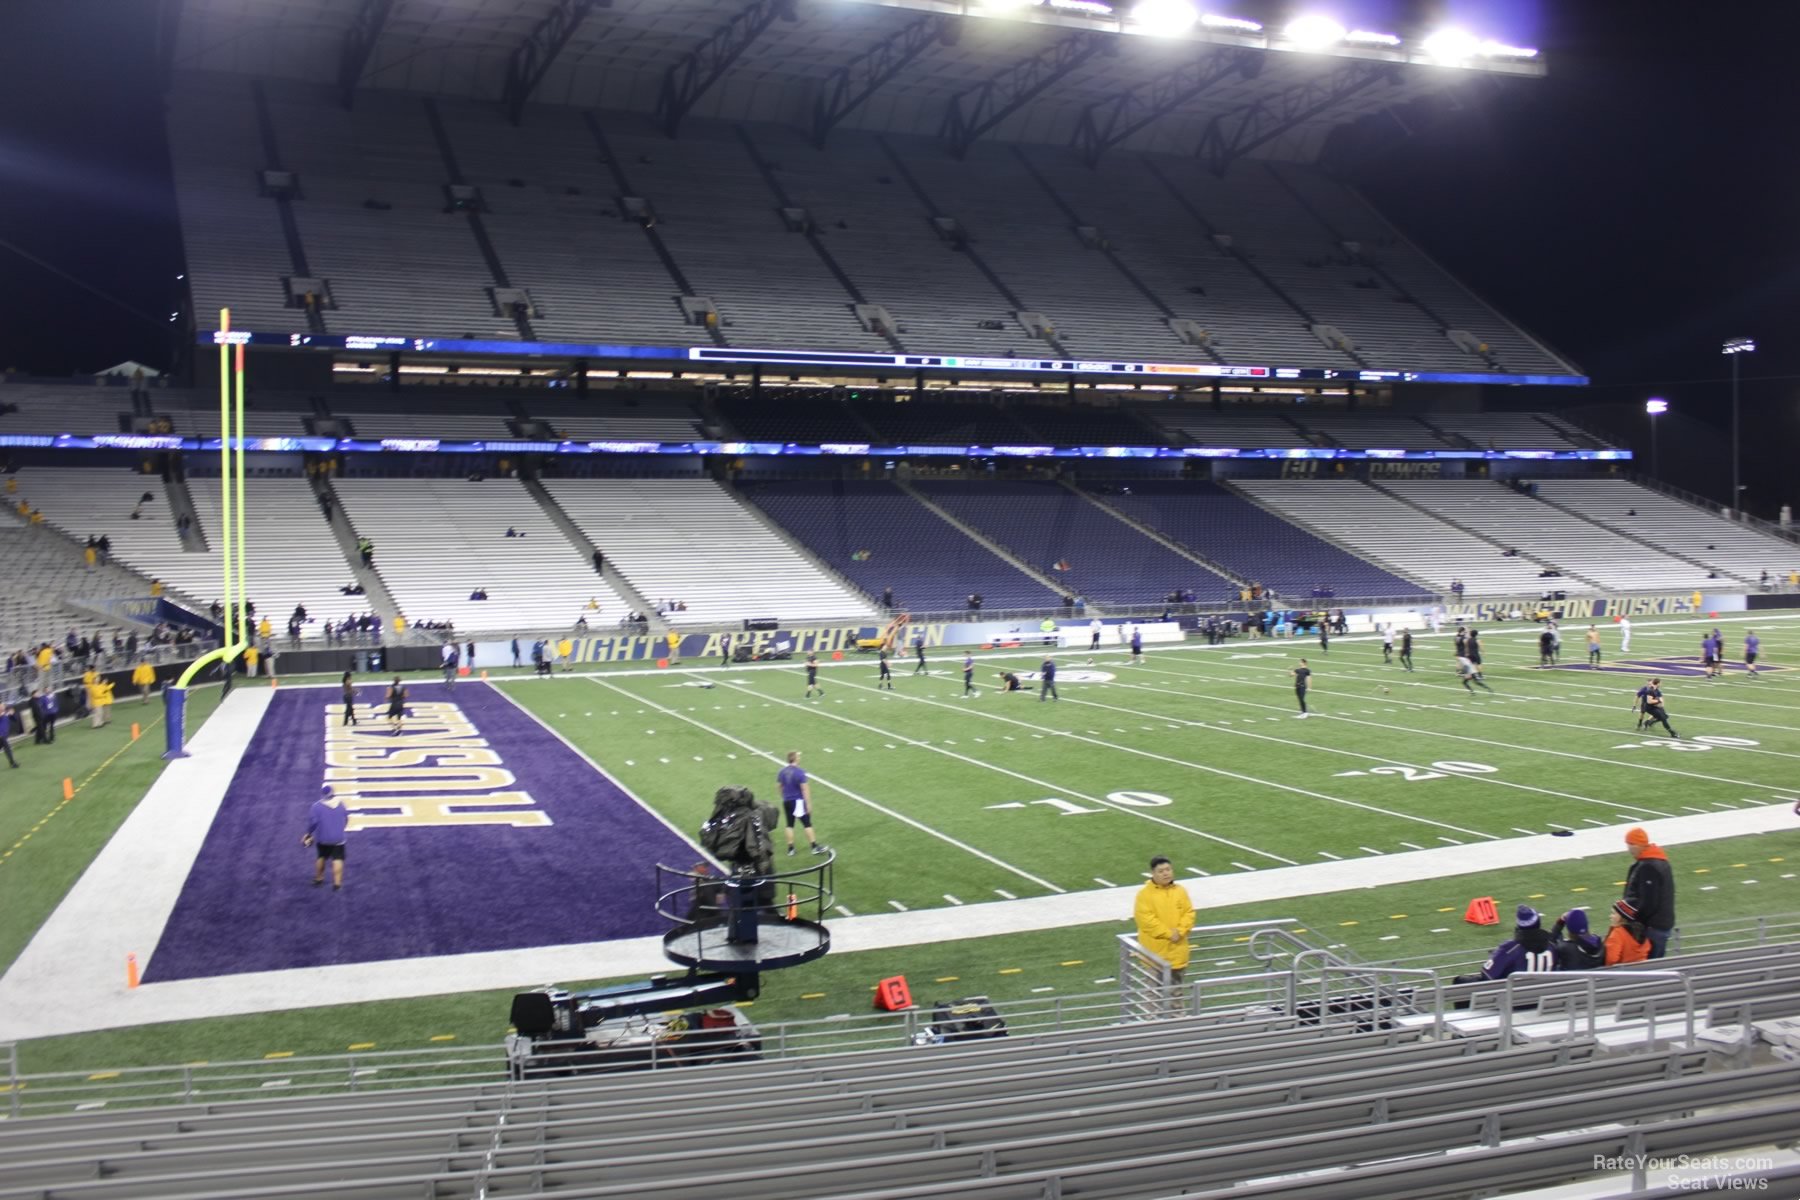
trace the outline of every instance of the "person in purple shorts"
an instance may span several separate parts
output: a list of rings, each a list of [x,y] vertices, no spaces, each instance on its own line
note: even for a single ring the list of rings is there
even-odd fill
[[[1718,662],[1719,650],[1718,642],[1712,634],[1708,634],[1703,637],[1702,646],[1702,656],[1706,678],[1717,678],[1719,670]]]
[[[323,784],[321,790],[321,796],[311,807],[308,829],[302,840],[303,846],[316,846],[315,874],[312,882],[315,887],[323,885],[326,862],[332,863],[333,890],[340,890],[343,883],[345,851],[349,812],[335,795],[331,784]]]

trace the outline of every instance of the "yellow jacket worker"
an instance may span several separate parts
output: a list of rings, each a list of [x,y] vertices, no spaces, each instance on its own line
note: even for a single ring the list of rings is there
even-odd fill
[[[108,723],[110,708],[113,703],[113,686],[109,683],[101,680],[95,672],[89,671],[84,676],[91,727],[100,729]]]
[[[257,676],[261,654],[257,647],[249,646],[243,653],[247,674],[253,677]]]
[[[54,650],[46,643],[38,652],[36,661],[39,671],[48,671],[51,667],[54,656]]]
[[[259,637],[266,640],[272,636],[272,626],[268,617],[264,616],[259,622],[257,629]]]
[[[668,650],[668,657],[673,660],[678,658],[678,649],[680,642],[680,637],[676,632],[670,631],[666,636],[666,642]]]
[[[131,678],[133,684],[139,688],[142,702],[148,703],[151,688],[154,684],[156,677],[155,669],[147,662],[141,662],[134,668]]]
[[[567,638],[563,638],[559,640],[557,648],[559,657],[566,662],[572,657],[573,643],[571,639]]]
[[[1184,887],[1176,882],[1172,865],[1166,857],[1159,855],[1150,860],[1151,877],[1137,895],[1134,912],[1139,942],[1148,950],[1169,963],[1177,978],[1188,963],[1190,955],[1188,936],[1196,920],[1191,900]]]

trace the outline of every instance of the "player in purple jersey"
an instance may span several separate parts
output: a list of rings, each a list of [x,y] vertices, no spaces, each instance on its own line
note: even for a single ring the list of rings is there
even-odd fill
[[[1744,658],[1748,676],[1754,677],[1758,674],[1757,665],[1760,648],[1760,639],[1754,632],[1746,631],[1744,642]]]

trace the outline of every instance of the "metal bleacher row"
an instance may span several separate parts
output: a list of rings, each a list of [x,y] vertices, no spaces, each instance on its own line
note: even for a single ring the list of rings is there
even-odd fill
[[[357,1092],[274,1096],[247,1071],[241,1084],[263,1096],[158,1107],[100,1106],[0,1122],[0,1199],[332,1197],[348,1200],[526,1195],[702,1200],[724,1194],[751,1200],[1037,1200],[1049,1196],[1154,1200],[1175,1196],[1293,1196],[1350,1200],[1502,1193],[1581,1180],[1589,1197],[1637,1195],[1641,1178],[1596,1169],[1594,1161],[1736,1154],[1742,1179],[1785,1176],[1800,1115],[1800,1023],[1779,1019],[1800,1010],[1800,946],[1773,944],[1676,957],[1612,971],[1540,975],[1446,989],[1444,1012],[1417,1010],[1416,996],[1392,994],[1396,1006],[1319,1018],[1303,982],[1289,1004],[1204,1008],[1197,1015],[1056,1032],[1022,1026],[1004,1040],[792,1056],[627,1075],[508,1080],[502,1056],[462,1060],[479,1071],[474,1080],[426,1086],[364,1070]],[[298,1060],[259,1072],[289,1088],[303,1084],[314,1064]],[[1643,1018],[1658,1003],[1664,1017],[1653,1032]],[[786,1042],[765,1028],[766,1050]]]
[[[1017,314],[1041,312],[1068,353],[1170,360],[1569,374],[1569,365],[1482,303],[1385,225],[1353,191],[1310,168],[1243,161],[1221,180],[1193,160],[1147,156],[1127,177],[1089,171],[1069,149],[981,144],[957,160],[931,139],[843,131],[822,151],[793,129],[693,119],[678,140],[664,137],[644,115],[535,108],[522,133],[489,105],[373,91],[351,112],[324,86],[183,73],[170,109],[172,157],[200,312],[236,301],[248,320],[275,329],[304,327],[282,292],[298,258],[327,285],[326,328],[375,333],[679,345],[720,337],[735,347],[891,350],[889,338],[865,328],[852,309],[858,299],[885,307],[897,323],[891,335],[913,352],[1029,354],[1036,339]],[[291,241],[256,182],[258,169],[293,171]],[[500,285],[528,291],[529,327],[502,313],[489,292]],[[682,323],[681,295],[711,299],[720,319],[712,329]],[[1172,331],[1172,316],[1195,321],[1208,339],[1199,346]],[[1468,332],[1488,349],[1465,351],[1447,333]],[[478,189],[454,212],[447,186]],[[1327,344],[1315,324],[1341,330],[1349,345]],[[465,213],[480,212],[480,237]]]

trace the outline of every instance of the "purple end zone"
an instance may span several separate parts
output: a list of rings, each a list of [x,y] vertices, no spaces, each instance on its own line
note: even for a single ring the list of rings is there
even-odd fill
[[[527,792],[534,804],[503,811],[544,814],[552,823],[533,827],[492,824],[354,829],[346,839],[346,883],[341,893],[311,884],[315,852],[300,841],[325,774],[327,718],[335,729],[342,708],[335,689],[283,689],[274,698],[223,800],[143,977],[151,982],[259,971],[567,944],[662,933],[669,926],[654,914],[654,863],[688,866],[702,856],[533,719],[485,684],[410,685],[412,703],[456,703],[517,781],[504,790]],[[368,686],[358,713],[364,729],[385,731],[386,722],[367,707],[382,691]],[[461,802],[479,812],[482,796],[473,793]]]

